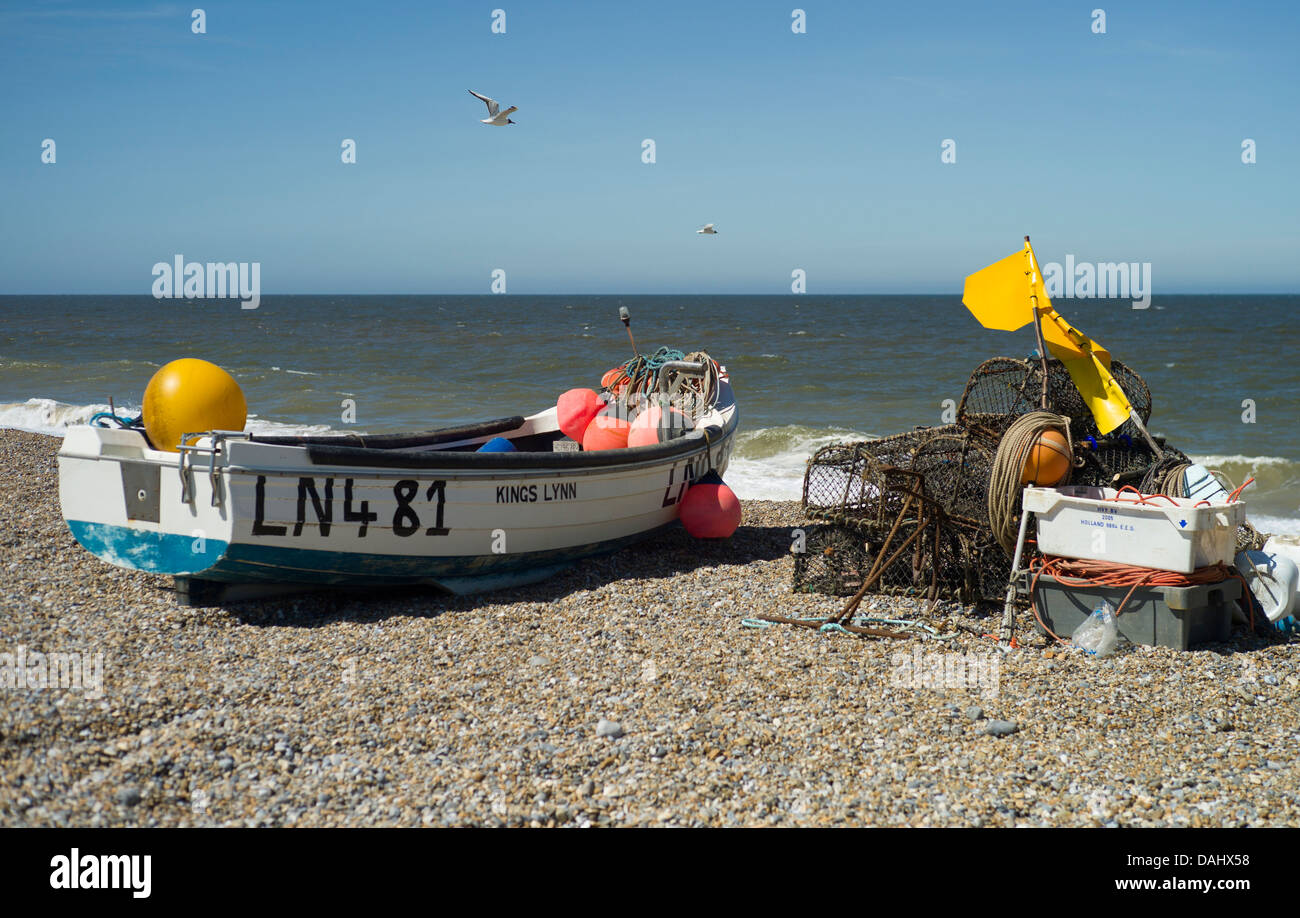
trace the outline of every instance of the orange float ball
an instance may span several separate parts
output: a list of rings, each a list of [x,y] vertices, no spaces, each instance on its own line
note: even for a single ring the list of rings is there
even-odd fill
[[[630,447],[652,445],[668,441],[684,435],[692,426],[690,421],[683,412],[675,408],[669,407],[665,409],[657,405],[652,405],[636,416],[632,423],[627,445]]]
[[[610,410],[616,406],[609,406],[594,417],[588,425],[582,437],[582,447],[584,451],[592,451],[627,448],[631,424],[616,410]]]
[[[1067,440],[1064,435],[1055,430],[1046,430],[1037,439],[1031,448],[1021,476],[1021,484],[1052,487],[1064,480],[1072,467],[1072,458]]]

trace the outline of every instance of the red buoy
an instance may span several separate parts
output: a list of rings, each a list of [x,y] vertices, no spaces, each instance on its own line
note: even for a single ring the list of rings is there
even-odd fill
[[[690,485],[680,505],[680,519],[689,534],[697,538],[717,539],[730,537],[740,525],[742,518],[741,502],[715,471],[711,470],[704,477]]]
[[[561,395],[557,401],[557,417],[559,428],[567,437],[580,442],[590,422],[605,405],[605,401],[592,389],[576,388],[567,391]]]

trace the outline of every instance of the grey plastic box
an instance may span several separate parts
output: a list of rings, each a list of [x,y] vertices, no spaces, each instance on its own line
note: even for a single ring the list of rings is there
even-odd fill
[[[1134,643],[1184,650],[1197,643],[1229,640],[1232,628],[1232,615],[1235,602],[1241,595],[1241,582],[1233,577],[1219,583],[1186,587],[1138,587],[1117,617],[1118,632]],[[1045,624],[1060,637],[1067,638],[1092,612],[1103,599],[1117,609],[1130,587],[1078,587],[1062,585],[1049,575],[1040,576],[1034,592],[1035,605]]]

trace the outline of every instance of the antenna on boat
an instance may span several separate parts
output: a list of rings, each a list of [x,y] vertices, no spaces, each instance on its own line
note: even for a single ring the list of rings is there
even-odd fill
[[[633,348],[634,356],[639,356],[633,335],[630,329],[630,311],[624,306],[619,307],[619,316],[627,331]]]

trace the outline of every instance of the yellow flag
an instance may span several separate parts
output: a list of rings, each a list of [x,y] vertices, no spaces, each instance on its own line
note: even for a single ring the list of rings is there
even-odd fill
[[[1007,257],[967,277],[963,293],[963,302],[984,327],[997,330],[1014,331],[1029,323],[1034,317],[1028,297],[1031,288],[1029,263],[1026,250]]]
[[[1108,433],[1128,420],[1132,412],[1131,405],[1110,372],[1110,356],[1106,349],[1073,327],[1054,309],[1048,296],[1032,249],[1027,238],[1024,250],[1001,260],[967,277],[962,301],[986,328],[1011,331],[1017,330],[1035,319],[1039,321],[1045,346],[1064,365],[1103,434]]]

